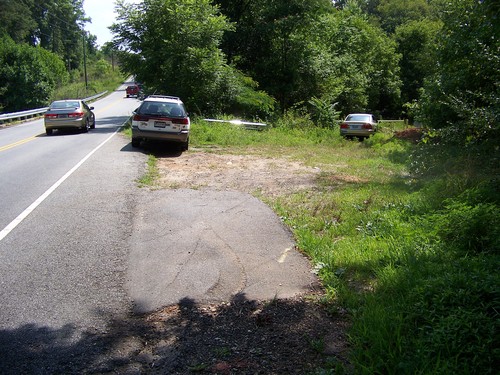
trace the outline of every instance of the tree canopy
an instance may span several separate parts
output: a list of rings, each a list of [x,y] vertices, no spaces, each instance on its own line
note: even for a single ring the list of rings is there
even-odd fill
[[[127,4],[121,0],[117,4],[118,18],[112,29],[116,36],[115,43],[121,52],[120,57],[122,68],[133,74],[153,92],[165,93],[179,96],[195,110],[200,113],[216,114],[240,107],[256,106],[266,113],[273,108],[273,100],[264,93],[252,89],[257,86],[250,78],[228,65],[225,54],[219,47],[225,32],[232,30],[233,26],[228,21],[209,0],[147,0],[140,4]]]
[[[112,29],[115,35],[115,43],[122,51],[122,67],[151,88],[182,96],[202,113],[211,114],[233,109],[244,92],[256,108],[260,104],[266,107],[261,113],[268,113],[273,100],[281,111],[306,103],[314,97],[332,104],[336,103],[341,111],[371,110],[390,115],[398,114],[400,101],[399,56],[395,51],[395,43],[379,28],[371,24],[359,8],[353,6],[341,12],[328,0],[314,0],[198,1],[184,0],[172,1],[147,0],[140,4],[128,4],[119,0],[117,7],[119,17]]]
[[[82,37],[85,33],[90,48],[95,48],[95,37],[88,35],[83,31],[84,24],[89,21],[83,10],[83,0],[25,0],[21,1],[7,0],[0,0],[0,35],[8,35],[17,43],[26,43],[32,46],[39,46],[51,52],[58,54],[70,69],[78,68],[81,63],[82,47]]]
[[[424,86],[425,90],[421,102],[421,119],[427,124],[435,128],[446,128],[455,140],[461,143],[490,142],[496,147],[499,139],[500,109],[500,24],[498,20],[500,16],[500,5],[492,1],[457,0],[444,6],[442,14],[443,29],[437,41],[436,61],[437,68],[434,74],[427,78]]]
[[[84,49],[88,56],[97,56],[96,37],[85,31],[84,26],[89,20],[85,15],[83,8],[83,0],[0,0],[0,75],[2,82],[0,90],[0,111],[13,111],[45,106],[55,89],[68,83],[70,77],[78,77],[83,66]]]
[[[148,0],[134,5],[118,0],[115,5],[118,17],[112,28],[114,41],[103,48],[102,55],[117,61],[123,72],[135,75],[150,91],[181,96],[193,112],[205,115],[231,113],[254,117],[278,116],[290,110],[326,112],[317,116],[327,122],[337,115],[355,111],[369,111],[384,117],[416,116],[429,127],[450,129],[465,127],[465,139],[485,139],[497,132],[499,87],[499,7],[495,1],[457,0],[452,2],[437,0]],[[0,91],[0,106],[18,109],[29,104],[18,96],[9,94],[9,98],[17,98],[17,104],[5,99],[7,91],[19,86],[21,81],[36,92],[42,87],[52,87],[63,82],[81,68],[83,49],[96,56],[95,38],[82,30],[87,21],[81,0],[0,0],[0,45],[4,85]],[[108,67],[102,58],[98,69],[105,71]],[[49,65],[54,73],[45,71]]]
[[[0,81],[2,85],[0,89],[0,111],[12,111],[20,109],[19,102],[26,108],[31,109],[45,106],[54,87],[68,81],[68,75],[63,62],[57,55],[40,47],[31,47],[26,44],[16,44],[8,37],[0,38]]]

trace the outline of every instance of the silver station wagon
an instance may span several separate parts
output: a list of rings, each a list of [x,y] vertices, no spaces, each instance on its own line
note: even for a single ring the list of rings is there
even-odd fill
[[[132,147],[139,147],[141,142],[151,140],[173,142],[181,146],[181,150],[188,150],[190,125],[190,120],[183,103],[178,97],[159,95],[151,95],[146,98],[139,107],[134,111],[132,119]]]

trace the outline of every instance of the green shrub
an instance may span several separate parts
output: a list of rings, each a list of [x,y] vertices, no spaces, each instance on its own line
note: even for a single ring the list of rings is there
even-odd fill
[[[312,97],[308,102],[310,109],[311,117],[314,122],[319,126],[325,128],[337,128],[339,124],[341,112],[335,109],[338,103],[331,103],[330,99]]]
[[[33,47],[26,44],[16,44],[9,37],[4,37],[0,39],[0,80],[2,83],[2,89],[0,89],[0,110],[5,111],[15,111],[38,108],[46,106],[50,97],[57,85],[63,84],[67,82],[68,75],[65,69],[64,63],[59,56],[40,47]]]
[[[500,354],[498,346],[495,346],[495,336],[498,331],[498,310],[500,306],[499,279],[497,271],[499,265],[497,257],[484,257],[456,259],[438,256],[424,260],[420,263],[421,270],[412,270],[418,276],[413,287],[409,289],[407,305],[411,309],[408,311],[409,327],[408,337],[412,337],[418,351],[408,350],[407,356],[424,368],[424,363],[434,363],[435,368],[440,368],[440,373],[475,373],[478,369],[482,373],[494,373],[494,363]]]
[[[349,333],[352,346],[351,361],[357,374],[494,374],[500,353],[497,340],[500,305],[499,254],[498,175],[473,168],[475,162],[457,148],[445,149],[434,142],[420,147],[382,132],[364,142],[343,141],[337,130],[317,127],[302,107],[288,112],[264,132],[249,131],[227,124],[209,124],[193,120],[193,142],[198,145],[228,146],[219,152],[232,152],[236,149],[266,155],[290,158],[322,170],[317,174],[315,188],[275,197],[264,197],[294,234],[299,248],[308,255],[326,290],[323,302],[330,313],[348,313],[352,323]],[[424,165],[417,174],[408,167],[414,147],[419,147]],[[447,155],[455,155],[455,160],[447,161]],[[459,168],[464,159],[471,162]],[[439,163],[443,160],[447,162],[444,168]]]
[[[275,122],[274,126],[279,128],[290,129],[309,129],[315,126],[310,114],[308,114],[305,108],[293,108],[288,110]]]
[[[495,204],[487,203],[482,203],[474,205],[459,201],[451,200],[446,206],[444,210],[432,217],[437,233],[441,239],[447,243],[450,248],[461,253],[472,253],[493,252],[500,253],[500,210]]]

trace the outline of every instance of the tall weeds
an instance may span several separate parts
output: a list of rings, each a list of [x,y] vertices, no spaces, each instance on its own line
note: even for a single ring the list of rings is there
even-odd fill
[[[193,140],[200,146],[219,145],[218,152],[257,152],[267,155],[284,155],[322,169],[315,189],[278,197],[263,197],[293,232],[300,249],[308,255],[326,290],[325,305],[332,314],[346,314],[351,319],[352,361],[356,374],[494,374],[500,355],[498,336],[500,303],[499,256],[500,227],[498,170],[489,165],[485,169],[468,153],[431,143],[419,146],[394,138],[390,132],[382,132],[365,142],[342,140],[335,130],[314,127],[309,119],[294,118],[284,118],[264,132],[251,132],[225,125],[197,124],[193,126]]]

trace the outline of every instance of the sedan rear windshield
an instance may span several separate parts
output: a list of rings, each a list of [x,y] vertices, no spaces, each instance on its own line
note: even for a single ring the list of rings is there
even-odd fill
[[[79,102],[75,101],[71,101],[73,102],[53,102],[50,107],[52,109],[64,109],[75,108],[79,108]]]
[[[372,121],[372,117],[369,115],[351,115],[346,118],[346,121],[366,122],[370,122]]]
[[[172,117],[186,117],[186,113],[183,107],[176,103],[151,102],[144,102],[140,108],[138,114],[145,115],[165,116]]]

